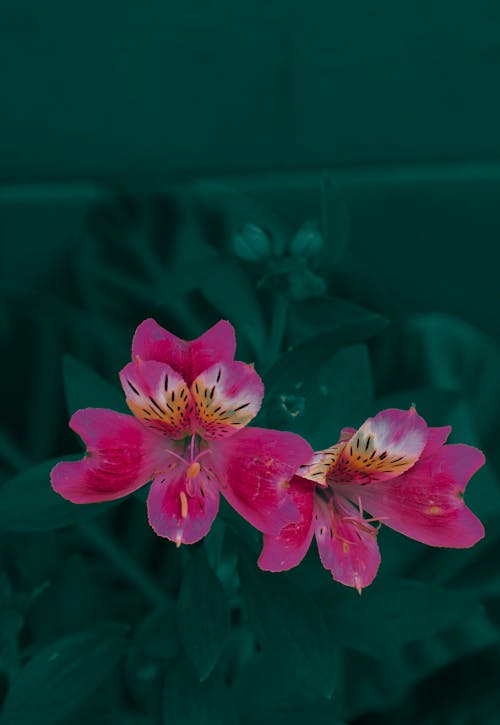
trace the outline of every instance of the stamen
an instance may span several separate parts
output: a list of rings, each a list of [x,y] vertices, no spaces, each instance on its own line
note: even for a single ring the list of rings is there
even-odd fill
[[[186,493],[182,490],[179,495],[180,502],[181,508],[181,516],[184,520],[187,517],[188,513],[188,503]]]
[[[196,478],[199,474],[201,469],[201,467],[198,461],[193,461],[188,467],[187,472],[186,470],[186,475],[188,479],[192,479]]]

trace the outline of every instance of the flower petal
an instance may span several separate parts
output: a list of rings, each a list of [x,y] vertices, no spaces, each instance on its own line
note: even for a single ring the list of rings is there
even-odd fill
[[[193,480],[188,478],[186,474],[186,469],[180,466],[170,475],[161,474],[156,477],[151,486],[147,501],[149,522],[156,534],[177,543],[192,544],[203,538],[209,531],[217,513],[219,504],[219,494],[214,476],[204,469],[200,471],[193,486]]]
[[[186,341],[174,335],[163,328],[154,320],[150,318],[140,324],[135,333],[132,346],[132,357],[134,361],[138,357],[144,361],[151,360],[166,363],[179,373],[189,385],[203,371],[218,361],[230,361],[234,359],[236,345],[234,329],[229,322],[222,320],[215,325],[198,338],[192,341]]]
[[[296,434],[259,428],[243,429],[231,437],[211,442],[212,461],[220,482],[222,493],[235,510],[260,531],[277,535],[288,523],[300,520],[300,515],[289,493],[290,480],[298,466],[312,456],[312,449],[306,441]]]
[[[245,426],[256,416],[260,408],[264,393],[264,386],[259,376],[251,365],[241,362],[218,362],[196,378],[191,387],[191,392],[195,407],[195,415],[198,421],[197,431],[203,438],[208,439],[226,437],[232,435]]]
[[[421,459],[434,455],[437,451],[440,448],[445,444],[451,432],[451,426],[446,426],[442,427],[428,427],[428,436],[426,444],[420,458]]]
[[[342,584],[356,588],[359,593],[365,587],[371,584],[377,573],[381,559],[376,537],[377,529],[367,523],[363,523],[359,511],[346,500],[339,496],[335,496],[334,502],[329,505],[316,497],[315,516],[315,533],[321,562],[326,569],[330,570],[334,579]]]
[[[308,550],[314,533],[313,517],[314,501],[314,484],[302,478],[295,476],[290,483],[290,496],[300,514],[300,519],[285,526],[276,537],[269,534],[263,534],[263,548],[258,561],[259,567],[264,570],[276,572],[290,569],[296,566],[301,562]]]
[[[141,361],[127,364],[120,373],[120,380],[126,396],[127,405],[135,416],[151,429],[177,439],[184,437],[190,432],[190,418],[193,404],[189,390],[184,380],[173,368],[166,364],[154,361]]]
[[[345,446],[345,442],[340,442],[327,449],[314,453],[310,461],[300,466],[296,473],[297,475],[314,483],[322,487],[327,486],[327,476],[331,473],[339,458]]]
[[[366,483],[372,480],[389,479],[399,475],[415,464],[424,449],[427,439],[427,427],[425,422],[412,407],[409,411],[394,409],[387,409],[368,419],[346,444],[336,464],[329,472],[328,479],[333,483]]]
[[[469,479],[484,463],[484,455],[477,449],[468,445],[457,444],[443,446],[433,455],[421,460],[409,471],[396,479],[378,482],[362,487],[355,487],[351,493],[359,496],[363,505],[370,514],[380,518],[384,524],[411,538],[429,545],[459,548],[472,546],[484,536],[484,528],[481,522],[466,506],[462,496]]]
[[[88,452],[86,457],[77,462],[61,462],[54,467],[51,474],[51,484],[55,491],[65,498],[75,503],[91,503],[112,500],[128,495],[152,479],[156,472],[165,460],[165,444],[160,437],[150,432],[133,417],[104,409],[87,408],[77,411],[70,420],[70,426],[87,444]]]

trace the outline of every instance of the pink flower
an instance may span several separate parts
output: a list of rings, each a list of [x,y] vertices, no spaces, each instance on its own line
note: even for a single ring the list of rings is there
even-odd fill
[[[70,426],[87,444],[87,455],[80,461],[58,463],[52,471],[51,482],[55,492],[75,503],[101,502],[123,497],[152,480],[147,502],[149,521],[156,533],[178,543],[194,543],[207,534],[218,511],[220,491],[237,511],[259,530],[276,535],[287,523],[299,519],[299,513],[289,494],[289,481],[296,468],[311,458],[312,450],[308,443],[295,434],[257,428],[244,429],[259,411],[264,391],[262,382],[252,365],[234,361],[235,345],[234,328],[222,320],[196,340],[184,341],[165,330],[149,318],[137,327],[132,346],[132,360],[119,375],[132,416],[109,410],[89,408],[77,411],[71,418]]]
[[[326,450],[316,453],[308,463],[301,466],[291,482],[291,496],[301,512],[300,520],[286,525],[278,536],[265,534],[259,565],[264,570],[279,571],[295,566],[302,560],[315,533],[322,565],[331,571],[334,579],[359,591],[375,579],[380,562],[375,521],[381,522],[408,537],[432,546],[451,547],[471,547],[485,535],[483,525],[464,503],[463,494],[470,478],[484,463],[484,456],[478,449],[465,445],[445,445],[451,427],[429,428],[412,407],[409,411],[388,409],[367,420],[359,430],[343,429],[338,443]],[[365,517],[364,510],[370,513],[370,518]]]

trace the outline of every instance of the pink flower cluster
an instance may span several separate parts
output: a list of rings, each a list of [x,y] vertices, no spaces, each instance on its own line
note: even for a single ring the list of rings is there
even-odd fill
[[[218,511],[220,492],[239,514],[264,534],[264,546],[258,562],[262,570],[281,571],[296,566],[305,555],[315,535],[323,567],[331,571],[334,579],[359,591],[374,580],[381,560],[376,537],[381,522],[409,537],[432,546],[470,547],[485,535],[481,522],[466,506],[462,497],[469,478],[484,464],[484,455],[473,446],[445,444],[451,427],[430,428],[415,410],[388,409],[365,421],[359,430],[344,428],[337,443],[316,453],[304,439],[293,433],[245,426],[259,413],[265,389],[253,366],[235,360],[235,329],[223,320],[193,341],[181,340],[149,318],[138,326],[132,343],[132,360],[120,373],[120,379],[132,416],[105,409],[87,408],[75,412],[69,425],[87,444],[87,453],[81,461],[58,463],[51,472],[53,490],[74,503],[103,502],[126,496],[152,480],[147,502],[149,523],[157,534],[179,544],[191,544],[203,538],[209,531]]]

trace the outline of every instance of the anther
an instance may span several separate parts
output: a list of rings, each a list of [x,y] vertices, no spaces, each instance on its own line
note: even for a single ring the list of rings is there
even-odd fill
[[[181,516],[184,520],[187,517],[188,513],[188,503],[186,493],[182,490],[179,495],[180,502],[181,508]]]
[[[192,479],[196,478],[199,474],[201,469],[201,467],[198,461],[194,461],[194,462],[190,464],[188,468],[187,467],[186,475],[188,479]]]

